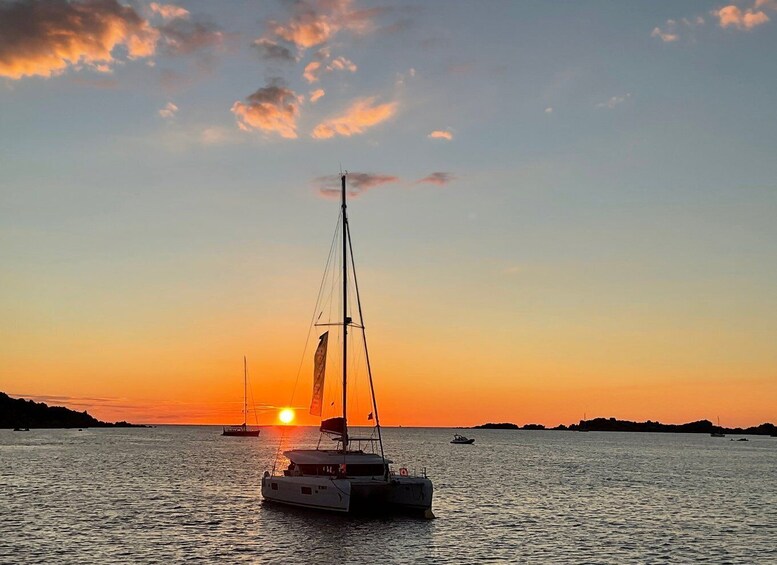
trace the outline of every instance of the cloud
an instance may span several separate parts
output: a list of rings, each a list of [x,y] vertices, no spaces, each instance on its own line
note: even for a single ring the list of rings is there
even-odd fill
[[[190,14],[188,10],[178,6],[170,4],[161,4],[154,2],[149,4],[150,10],[154,13],[160,15],[165,20],[170,20],[178,18],[187,18]]]
[[[416,182],[416,184],[423,183],[435,184],[439,186],[443,186],[451,182],[457,178],[452,173],[446,172],[434,172],[421,179]]]
[[[177,18],[163,25],[158,28],[163,37],[166,50],[170,53],[178,55],[187,55],[199,50],[222,45],[224,40],[224,34],[216,25],[208,22]]]
[[[199,141],[205,145],[222,145],[231,141],[232,141],[232,134],[224,128],[216,126],[211,127],[208,127],[202,130],[199,135]]]
[[[27,2],[0,2],[0,75],[16,80],[26,76],[49,77],[60,74],[70,66],[82,65],[93,68],[99,65],[110,65],[116,62],[112,53],[116,47],[124,46],[130,59],[148,57],[154,54],[159,33],[131,7],[121,5],[115,0],[38,0]]]
[[[553,113],[553,107],[546,107],[544,111],[546,114],[550,114]]]
[[[334,59],[326,68],[328,71],[341,70],[345,70],[355,74],[358,68],[353,62],[341,56]]]
[[[719,27],[724,28],[733,27],[737,29],[750,31],[749,30],[766,23],[771,20],[766,13],[758,8],[768,8],[777,9],[777,4],[772,2],[756,1],[753,8],[744,9],[744,11],[737,6],[732,4],[724,7],[717,10],[713,10],[712,14],[719,19]]]
[[[350,9],[351,0],[299,0],[293,3],[292,15],[286,22],[270,21],[268,25],[269,33],[293,44],[302,50],[324,44],[342,30],[349,30],[356,33],[365,34],[373,29],[372,19],[384,10],[380,8],[354,11]]]
[[[330,138],[336,135],[349,136],[363,133],[369,128],[379,124],[391,118],[396,112],[397,106],[396,102],[374,105],[375,97],[371,97],[356,100],[342,115],[326,120],[315,127],[311,135],[317,139],[323,139]]]
[[[357,196],[370,189],[386,184],[399,182],[399,177],[391,175],[367,173],[349,172],[347,175],[347,186],[349,195],[353,196]],[[324,196],[329,197],[338,197],[341,193],[341,181],[339,175],[329,175],[314,179],[314,183],[318,186],[319,193]]]
[[[306,65],[303,73],[303,77],[311,84],[318,81],[319,79],[318,75],[321,69],[322,63],[318,61],[312,61]]]
[[[158,114],[164,119],[170,119],[174,118],[176,113],[177,113],[179,108],[172,102],[168,102],[163,108],[158,111]]]
[[[310,92],[309,97],[310,102],[313,103],[317,102],[319,99],[325,95],[325,91],[324,90],[320,88]]]
[[[435,130],[427,135],[428,138],[433,139],[444,139],[449,141],[453,139],[453,133],[448,130]]]
[[[660,38],[663,42],[674,42],[679,40],[679,35],[675,32],[668,29],[662,30],[658,27],[655,27],[651,33],[651,37],[656,37]],[[671,22],[672,20],[668,20]]]
[[[655,27],[651,33],[651,37],[656,37],[666,43],[677,42],[680,38],[680,28],[685,28],[692,29],[705,24],[705,19],[701,16],[697,16],[692,18],[682,18],[678,21],[673,19],[668,19],[663,28],[659,27]]]
[[[266,60],[275,60],[287,62],[295,62],[299,59],[290,49],[271,40],[263,38],[261,38],[254,41],[252,45],[257,49],[261,57]]]
[[[236,116],[238,127],[244,131],[259,130],[269,133],[275,133],[285,138],[297,138],[296,125],[302,98],[293,91],[285,87],[277,78],[268,86],[260,89],[248,96],[245,103],[238,101],[233,104],[231,110]]]
[[[631,93],[627,93],[622,96],[614,96],[609,99],[605,102],[597,103],[596,106],[598,108],[607,108],[612,109],[619,105],[623,103],[631,97]]]

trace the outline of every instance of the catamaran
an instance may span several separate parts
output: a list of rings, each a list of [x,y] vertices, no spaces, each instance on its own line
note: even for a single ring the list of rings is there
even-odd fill
[[[243,425],[231,426],[223,426],[222,436],[253,437],[257,437],[261,433],[259,429],[247,426],[247,363],[245,355],[244,358],[244,412]]]
[[[316,326],[336,326],[341,329],[342,349],[342,385],[341,412],[336,416],[321,420],[318,446],[314,449],[291,449],[282,453],[288,460],[288,467],[277,474],[275,468],[264,473],[261,490],[265,501],[299,507],[345,513],[382,513],[395,511],[419,514],[431,519],[433,484],[424,471],[419,475],[410,474],[404,467],[396,475],[390,468],[391,461],[385,456],[368,352],[358,284],[356,278],[347,212],[346,173],[340,175],[341,189],[342,270],[340,274],[342,286],[342,318],[334,323],[315,323]],[[349,341],[349,330],[358,331],[361,335],[369,385],[371,411],[367,419],[374,423],[371,433],[361,431],[362,436],[352,434],[348,424]],[[322,416],[322,411],[329,331],[320,336],[314,359],[313,392],[310,410],[311,415]],[[357,322],[349,314],[349,276],[352,272],[356,301]],[[336,441],[334,449],[321,448],[322,439]]]

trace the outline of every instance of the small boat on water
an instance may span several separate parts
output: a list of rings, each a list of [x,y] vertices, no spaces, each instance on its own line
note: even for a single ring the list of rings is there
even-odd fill
[[[722,430],[722,429],[720,425],[720,419],[718,416],[717,421],[717,429],[710,433],[710,437],[721,438],[726,437]]]
[[[750,440],[747,438],[740,438],[736,440],[733,439],[733,438],[729,440],[732,441],[743,442],[747,442]]]
[[[474,438],[468,438],[464,436],[458,434],[454,434],[454,438],[449,442],[452,444],[473,444],[475,440]]]
[[[342,271],[334,265],[325,272],[324,281],[331,270],[332,280],[339,278],[340,290],[332,286],[333,291],[324,300],[338,301],[340,291],[341,308],[334,308],[335,316],[343,315],[326,323],[320,319],[324,311],[332,311],[332,308],[323,308],[321,295],[314,311],[321,312],[311,325],[333,327],[319,337],[319,343],[313,357],[313,393],[309,413],[323,418],[322,406],[336,415],[322,420],[316,449],[291,449],[282,452],[288,461],[288,467],[278,474],[274,464],[272,471],[265,471],[260,489],[266,502],[339,513],[366,513],[366,514],[409,513],[431,518],[433,486],[424,469],[420,475],[415,476],[402,467],[396,475],[389,466],[393,462],[385,456],[357,281],[346,206],[346,174],[341,174],[341,212],[336,237],[340,227]],[[373,427],[361,427],[355,434],[349,429],[349,417],[356,422],[356,416],[348,412],[348,389],[349,376],[352,378],[356,365],[350,362],[352,357],[364,360],[364,365],[357,365],[367,370],[371,411],[366,418]],[[342,389],[335,392],[334,402],[323,402],[326,365],[330,330],[342,348],[340,358],[333,361],[342,372]],[[335,441],[335,449],[320,446],[322,442]],[[335,407],[337,392],[342,392],[341,403]],[[354,291],[349,311],[349,290]],[[337,249],[334,240],[330,250]]]
[[[16,427],[12,430],[15,431],[29,431],[31,430],[27,427],[25,428],[17,427]]]
[[[259,429],[248,426],[247,425],[247,364],[246,357],[244,355],[244,421],[242,425],[234,426],[223,426],[222,436],[247,437],[257,437],[261,433]]]

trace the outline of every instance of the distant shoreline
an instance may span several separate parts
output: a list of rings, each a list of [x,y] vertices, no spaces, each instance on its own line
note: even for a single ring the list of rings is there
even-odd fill
[[[612,418],[597,418],[590,420],[582,420],[577,424],[566,426],[562,424],[554,427],[547,427],[541,424],[526,424],[522,426],[512,423],[490,423],[474,426],[468,429],[489,429],[532,430],[574,431],[583,432],[592,431],[613,432],[696,433],[708,434],[715,433],[738,435],[756,435],[777,436],[777,426],[771,423],[764,423],[760,425],[746,428],[728,428],[717,426],[708,420],[704,420],[683,424],[665,424],[653,421],[637,422]]]
[[[20,430],[35,429],[131,428],[145,428],[150,426],[123,421],[112,423],[98,420],[85,411],[79,412],[60,406],[50,406],[46,404],[20,398],[11,398],[7,394],[0,392],[0,428]]]

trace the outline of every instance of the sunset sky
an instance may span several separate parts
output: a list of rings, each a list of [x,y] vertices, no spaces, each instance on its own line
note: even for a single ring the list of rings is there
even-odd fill
[[[0,391],[92,412],[99,419],[160,423],[239,423],[242,418],[242,356],[246,355],[260,424],[277,423],[278,407],[296,406],[299,423],[317,423],[307,412],[313,364],[306,359],[292,398],[307,330],[339,209],[332,192],[341,166],[352,173],[350,217],[382,421],[385,425],[473,425],[493,420],[554,425],[599,416],[680,423],[708,418],[733,427],[777,419],[777,0],[705,1],[463,2],[249,1],[160,3],[105,0],[0,2]]]

